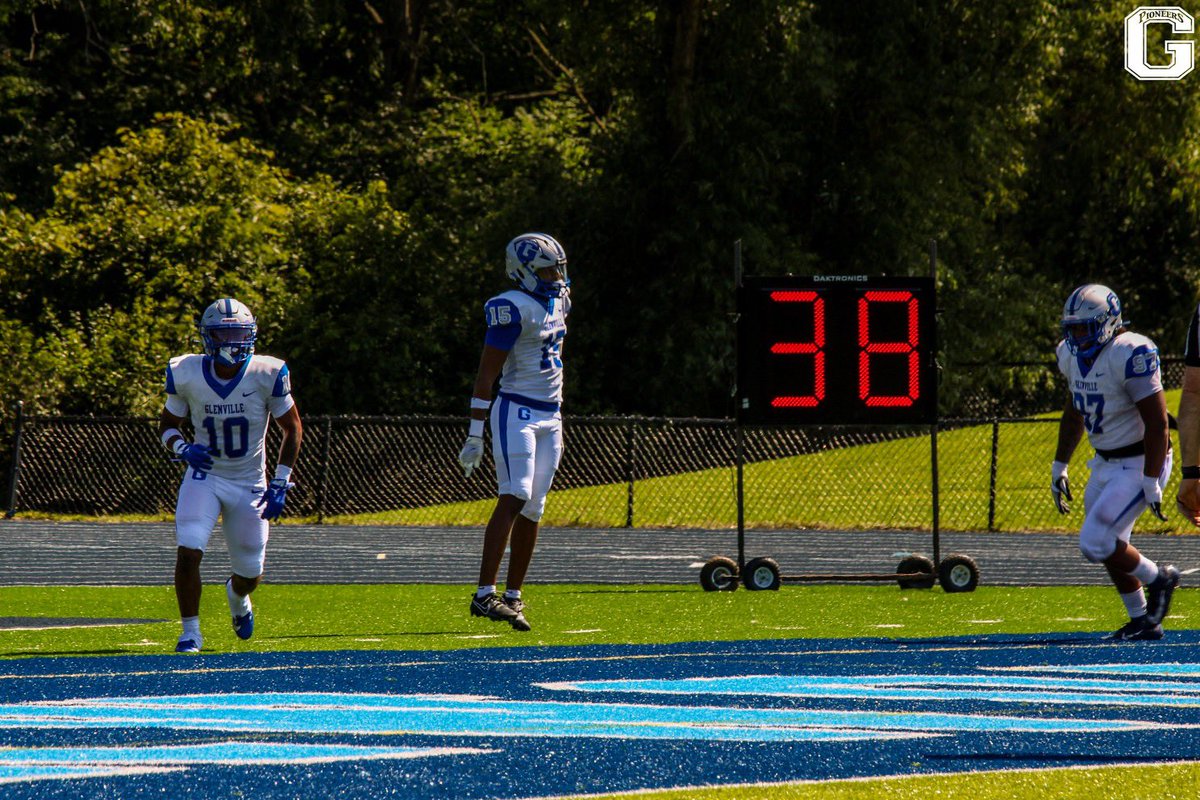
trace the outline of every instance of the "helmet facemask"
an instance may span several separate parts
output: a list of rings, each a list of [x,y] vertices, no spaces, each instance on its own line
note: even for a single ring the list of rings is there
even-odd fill
[[[1116,294],[1106,287],[1098,284],[1089,284],[1075,290],[1067,300],[1062,317],[1062,329],[1065,342],[1071,354],[1086,359],[1093,359],[1124,325],[1121,313],[1121,306]]]
[[[205,347],[205,352],[222,364],[228,366],[236,366],[248,360],[253,355],[256,338],[256,325],[232,324],[234,325],[218,325],[205,328],[201,334]]]
[[[221,364],[227,366],[238,366],[249,360],[253,354],[257,335],[257,325],[254,316],[245,305],[231,298],[225,298],[214,303],[206,309],[199,323],[200,334],[205,353]]]

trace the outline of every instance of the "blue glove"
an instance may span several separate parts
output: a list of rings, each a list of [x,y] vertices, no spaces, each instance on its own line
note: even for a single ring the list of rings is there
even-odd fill
[[[274,478],[270,483],[256,504],[262,508],[261,518],[271,521],[279,517],[285,505],[287,491],[295,486],[295,484],[280,478]]]
[[[212,449],[208,446],[195,443],[187,443],[180,439],[175,442],[174,449],[176,455],[194,469],[203,472],[211,470],[214,464],[212,454]]]

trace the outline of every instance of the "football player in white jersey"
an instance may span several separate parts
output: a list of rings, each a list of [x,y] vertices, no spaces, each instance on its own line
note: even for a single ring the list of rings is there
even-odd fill
[[[239,639],[251,638],[255,621],[249,596],[261,579],[270,522],[282,513],[302,438],[302,423],[291,393],[288,367],[281,359],[253,353],[258,329],[254,316],[243,303],[227,297],[208,306],[198,324],[205,354],[188,354],[171,359],[166,370],[166,402],[159,421],[162,444],[188,466],[179,489],[175,516],[177,544],[175,586],[183,629],[176,652],[199,652],[203,645],[199,622],[201,587],[200,562],[219,516],[232,563],[232,573],[225,587],[234,630]],[[272,416],[281,427],[283,436],[273,479],[267,482],[264,444],[268,422]],[[179,428],[188,417],[195,432],[195,442],[188,442]]]
[[[1148,506],[1161,521],[1166,519],[1161,510],[1162,491],[1171,469],[1168,417],[1162,388],[1157,347],[1149,338],[1126,330],[1118,297],[1106,286],[1088,283],[1074,290],[1065,303],[1062,319],[1063,339],[1057,346],[1057,363],[1067,382],[1069,398],[1060,421],[1058,443],[1051,478],[1052,497],[1060,513],[1068,513],[1072,498],[1067,472],[1068,463],[1085,430],[1096,455],[1088,463],[1090,475],[1084,494],[1085,516],[1078,543],[1085,559],[1105,566],[1125,606],[1130,621],[1107,638],[1118,640],[1162,639],[1161,621],[1168,614],[1171,597],[1181,575],[1174,566],[1160,567],[1140,553],[1129,541],[1134,522]]]
[[[478,589],[470,604],[470,614],[508,623],[518,632],[532,628],[525,617],[521,589],[533,553],[547,495],[563,452],[561,405],[563,392],[562,345],[571,304],[565,251],[553,237],[542,233],[527,233],[513,239],[506,247],[506,272],[517,286],[486,301],[484,310],[487,332],[471,400],[469,434],[458,458],[467,477],[479,465],[483,452],[483,425],[490,412],[492,443],[499,497],[485,530]],[[511,548],[504,596],[497,595],[497,575],[511,533]],[[499,376],[498,395],[493,399],[493,387]]]

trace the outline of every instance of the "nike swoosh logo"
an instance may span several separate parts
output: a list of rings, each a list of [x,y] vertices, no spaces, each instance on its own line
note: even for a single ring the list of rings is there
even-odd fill
[[[242,395],[244,397],[249,396],[255,393],[254,391],[249,391],[251,392],[243,392]]]

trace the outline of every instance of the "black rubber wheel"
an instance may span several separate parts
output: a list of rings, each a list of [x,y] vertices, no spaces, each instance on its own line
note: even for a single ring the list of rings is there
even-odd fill
[[[753,559],[746,563],[741,575],[741,580],[747,591],[778,590],[781,584],[780,568],[776,561],[766,556]]]
[[[979,583],[980,571],[973,559],[966,555],[960,554],[953,554],[942,560],[938,567],[938,581],[944,591],[948,593],[969,592],[974,591]]]
[[[902,588],[932,589],[937,579],[934,562],[929,558],[920,554],[910,554],[901,560],[897,568],[897,573],[901,574],[910,573],[925,573],[924,577],[898,578],[898,584]]]
[[[700,582],[705,591],[735,591],[738,587],[738,571],[736,563],[732,559],[718,556],[708,560],[702,568],[700,574]]]

